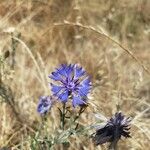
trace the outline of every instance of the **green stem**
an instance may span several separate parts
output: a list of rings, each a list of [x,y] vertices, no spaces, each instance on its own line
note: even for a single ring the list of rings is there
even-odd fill
[[[66,112],[65,111],[66,107],[66,103],[63,103],[62,118],[61,119],[61,127],[64,131],[65,122],[65,118]]]
[[[77,120],[78,120],[82,113],[85,111],[86,107],[81,107],[78,114],[74,119],[74,124],[76,121]],[[75,130],[77,130],[79,123],[77,123],[75,127]]]

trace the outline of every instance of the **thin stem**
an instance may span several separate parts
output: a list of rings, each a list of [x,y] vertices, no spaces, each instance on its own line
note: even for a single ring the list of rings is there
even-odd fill
[[[82,106],[79,111],[78,115],[75,116],[74,121],[75,122],[80,116],[82,112]]]
[[[119,127],[117,125],[114,132],[116,132],[114,134],[114,138],[110,145],[109,150],[117,150],[117,145],[119,138],[118,137],[118,133]]]
[[[66,103],[63,103],[63,106],[61,119],[61,127],[64,131],[65,122],[65,118],[66,112],[65,113],[66,107]]]
[[[114,140],[111,144],[110,143],[109,150],[117,150],[117,146],[118,140]]]
[[[79,27],[89,30],[91,30],[91,31],[96,33],[102,36],[108,40],[114,43],[124,50],[127,54],[131,56],[143,69],[149,74],[147,75],[150,75],[150,71],[149,70],[139,59],[139,58],[136,57],[131,50],[128,49],[123,46],[118,42],[112,38],[108,35],[106,34],[102,31],[97,30],[97,29],[92,26],[90,26],[84,25],[80,23],[76,23],[67,21],[62,22],[64,23],[55,23],[54,26],[60,26],[67,25]],[[49,28],[48,29],[49,31]]]
[[[15,58],[16,46],[16,42],[14,38],[13,37],[13,32],[11,35],[11,41],[12,53],[12,57],[11,68],[14,69],[15,63]]]
[[[80,107],[80,108],[78,115],[74,118],[74,122],[75,124],[76,120],[78,120],[82,113],[85,111],[86,107]],[[77,130],[79,123],[77,123],[75,127],[75,130]]]
[[[1,56],[0,57],[0,85],[2,82],[2,75],[1,70],[2,72],[2,67],[3,63],[2,65],[3,62]]]

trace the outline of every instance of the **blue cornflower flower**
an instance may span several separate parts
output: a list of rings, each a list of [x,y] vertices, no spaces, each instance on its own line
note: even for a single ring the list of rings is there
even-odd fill
[[[42,96],[39,98],[39,102],[37,107],[37,111],[41,114],[46,114],[48,111],[52,106],[52,101],[50,96]]]
[[[108,142],[118,141],[121,137],[122,136],[126,137],[127,138],[131,137],[130,134],[130,126],[131,118],[129,117],[126,118],[121,112],[117,112],[114,116],[107,121],[106,125],[105,125],[102,127],[101,127],[92,135],[94,143],[97,145],[102,144]]]
[[[86,101],[87,95],[89,92],[91,88],[91,82],[89,76],[87,76],[86,72],[81,66],[80,68],[77,64],[73,64],[67,65],[63,64],[53,72],[52,73],[49,77],[54,80],[56,84],[51,83],[51,90],[53,93],[61,102],[66,103],[71,96],[72,100],[72,103],[73,107],[74,107],[86,104]]]

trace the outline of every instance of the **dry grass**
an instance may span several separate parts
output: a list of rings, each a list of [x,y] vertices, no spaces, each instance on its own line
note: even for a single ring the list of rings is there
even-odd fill
[[[41,119],[37,113],[36,108],[39,96],[50,94],[48,83],[48,76],[53,69],[61,63],[79,63],[86,69],[92,78],[93,88],[89,101],[90,105],[86,112],[82,117],[81,122],[85,125],[89,125],[97,121],[92,112],[100,113],[108,117],[116,111],[116,105],[119,104],[124,114],[134,117],[132,128],[132,138],[125,141],[120,142],[120,149],[139,150],[149,150],[150,132],[150,74],[148,73],[150,69],[150,54],[149,50],[150,44],[150,0],[125,0],[121,1],[115,0],[73,0],[75,1],[67,0],[0,0],[0,52],[2,56],[6,50],[10,50],[10,56],[6,59],[2,77],[1,87],[6,89],[8,96],[11,92],[14,101],[12,105],[15,105],[16,113],[9,103],[1,103],[0,108],[0,148],[6,146],[15,149],[29,149],[29,135],[32,136],[36,132],[40,125]],[[69,149],[96,149],[88,138],[82,137],[74,137],[73,143]],[[52,134],[58,125],[56,109],[51,110],[51,116],[48,120],[47,134]],[[13,69],[13,48],[12,44],[13,38],[16,42],[15,49],[15,63]],[[111,40],[118,41],[123,48]],[[107,149],[104,146],[96,148],[99,149]],[[108,35],[109,39],[104,35]],[[65,22],[66,20],[72,23]]]

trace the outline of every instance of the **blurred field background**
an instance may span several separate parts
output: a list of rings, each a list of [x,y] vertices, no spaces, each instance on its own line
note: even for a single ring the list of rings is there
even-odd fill
[[[41,123],[41,119],[39,115],[36,111],[39,96],[51,94],[48,83],[51,81],[47,77],[60,63],[78,63],[85,68],[92,78],[93,86],[92,92],[89,97],[89,106],[86,111],[82,116],[81,123],[86,126],[96,122],[95,114],[100,113],[109,118],[116,110],[116,105],[119,105],[123,113],[134,118],[131,130],[132,139],[123,140],[119,142],[119,150],[150,150],[150,74],[143,69],[142,65],[137,62],[133,57],[118,45],[100,33],[104,33],[119,43],[124,47],[130,50],[137,59],[150,71],[150,1],[148,0],[52,0],[0,0],[0,55],[5,58],[1,66],[0,97],[0,148],[11,148],[15,150],[20,149],[27,150],[31,149],[31,138],[36,134]],[[99,146],[96,148],[88,137],[72,137],[69,149],[90,150],[98,149],[101,150],[106,149],[106,146]],[[53,108],[47,121],[48,127],[44,134],[52,135],[58,126],[58,119],[57,108]],[[57,147],[54,149],[61,149],[61,147]]]

